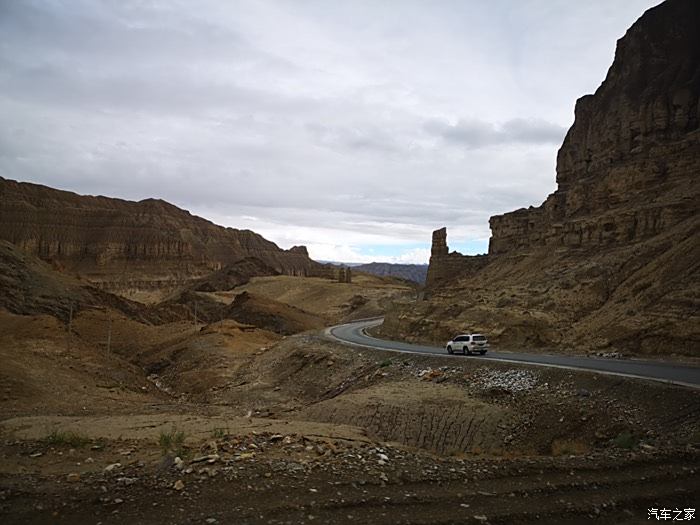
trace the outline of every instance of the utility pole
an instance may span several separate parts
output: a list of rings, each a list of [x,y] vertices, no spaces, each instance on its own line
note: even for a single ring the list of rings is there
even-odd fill
[[[73,305],[71,301],[69,308],[68,331],[67,336],[67,350],[70,350],[71,347],[72,329]]]
[[[108,309],[108,323],[107,344],[107,351],[108,355],[111,355],[111,339],[112,325],[112,321],[111,310]]]

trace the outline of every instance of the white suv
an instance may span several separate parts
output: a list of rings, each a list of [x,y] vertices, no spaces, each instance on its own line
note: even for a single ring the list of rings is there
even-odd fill
[[[484,355],[489,350],[489,346],[486,336],[479,334],[463,334],[457,336],[446,344],[446,349],[449,354],[452,354],[457,351],[461,351],[466,355],[470,355],[473,353],[477,353]]]

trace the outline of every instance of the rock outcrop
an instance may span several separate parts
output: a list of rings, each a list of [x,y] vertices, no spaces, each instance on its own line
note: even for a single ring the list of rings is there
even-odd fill
[[[309,258],[305,246],[284,250],[252,231],[221,227],[161,200],[149,199],[137,202],[104,197],[84,196],[43,186],[0,178],[0,238],[13,243],[26,253],[37,256],[58,268],[84,277],[104,289],[126,294],[134,290],[171,290],[247,257],[255,257],[277,273],[293,275],[308,275],[320,266]]]
[[[452,281],[472,275],[477,272],[486,265],[488,261],[488,257],[483,255],[469,256],[463,255],[457,252],[450,253],[447,243],[447,232],[446,228],[442,228],[433,232],[432,237],[431,256],[427,273],[426,282],[426,288],[435,288]]]
[[[159,324],[187,318],[187,311],[180,307],[171,307],[167,306],[149,307],[106,292],[95,287],[84,281],[57,271],[48,264],[33,256],[22,252],[13,244],[0,240],[0,308],[16,314],[25,315],[34,315],[47,314],[55,317],[64,323],[68,323],[69,319],[84,310],[112,310],[118,312],[131,319],[148,324]]]
[[[349,267],[341,267],[338,272],[338,282],[348,284],[352,283],[352,269]]]
[[[575,118],[557,157],[557,189],[541,206],[492,217],[489,256],[476,259],[448,252],[445,229],[435,231],[428,278],[430,300],[399,308],[385,319],[384,334],[442,343],[458,331],[486,331],[498,345],[520,349],[552,348],[596,351],[612,348],[628,353],[699,355],[700,346],[700,112],[700,2],[692,0],[669,0],[645,13],[619,41],[614,62],[597,93],[583,97],[576,103]]]
[[[645,13],[618,43],[615,58],[606,78],[594,94],[582,97],[576,102],[574,124],[569,130],[557,157],[557,190],[538,208],[523,209],[491,218],[492,237],[489,250],[491,254],[522,253],[541,246],[580,248],[586,249],[634,242],[650,238],[696,215],[698,208],[698,173],[700,169],[700,107],[698,103],[700,82],[700,3],[689,0],[671,0]]]

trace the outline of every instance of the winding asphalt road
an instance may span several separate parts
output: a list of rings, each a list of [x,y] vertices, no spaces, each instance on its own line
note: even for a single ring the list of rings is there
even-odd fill
[[[669,363],[625,359],[621,360],[578,356],[550,355],[503,352],[490,352],[485,356],[471,356],[466,358],[474,359],[521,363],[532,365],[582,370],[605,374],[631,377],[662,382],[700,389],[700,367]],[[448,356],[444,348],[412,344],[374,338],[366,333],[367,329],[382,324],[383,318],[358,321],[332,327],[325,331],[328,336],[343,343],[376,349],[423,354],[436,354],[454,358],[462,358],[462,356]]]

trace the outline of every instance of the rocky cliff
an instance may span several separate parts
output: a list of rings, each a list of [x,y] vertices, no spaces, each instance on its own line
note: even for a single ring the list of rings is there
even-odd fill
[[[34,315],[47,314],[55,317],[64,323],[68,323],[69,318],[83,310],[102,311],[111,310],[121,313],[126,317],[146,324],[158,324],[187,319],[189,312],[181,306],[147,306],[101,290],[84,281],[57,271],[49,265],[37,258],[21,251],[13,244],[0,240],[0,310],[4,309],[16,314],[25,315]]]
[[[431,256],[426,278],[426,287],[430,289],[439,287],[443,285],[448,285],[458,279],[473,275],[481,269],[488,263],[488,256],[469,256],[463,255],[457,252],[450,252],[447,243],[447,232],[446,227],[433,232],[432,237]]]
[[[700,167],[700,108],[697,101],[700,87],[700,3],[690,0],[670,0],[645,13],[618,43],[614,61],[604,81],[594,94],[581,97],[575,105],[575,122],[568,132],[557,156],[557,190],[538,208],[524,209],[491,218],[492,235],[489,252],[493,254],[522,252],[542,246],[585,248],[634,242],[652,237],[696,215],[698,206],[698,171]]]
[[[12,243],[28,254],[35,255],[59,268],[86,278],[103,288],[128,295],[136,291],[172,289],[248,257],[255,257],[278,273],[294,275],[306,275],[320,266],[310,259],[304,246],[284,250],[252,231],[221,227],[161,200],[149,199],[137,202],[104,197],[84,196],[43,186],[0,178],[0,238]]]
[[[492,233],[488,257],[474,258],[448,252],[445,229],[435,231],[428,278],[430,300],[401,308],[385,319],[384,334],[442,343],[457,331],[487,331],[499,345],[521,349],[553,348],[597,351],[612,348],[630,353],[699,355],[700,349],[700,177],[700,30],[700,1],[670,0],[646,12],[618,42],[615,58],[605,80],[594,94],[585,96],[576,103],[575,119],[557,156],[557,190],[538,208],[524,209],[490,218]]]

